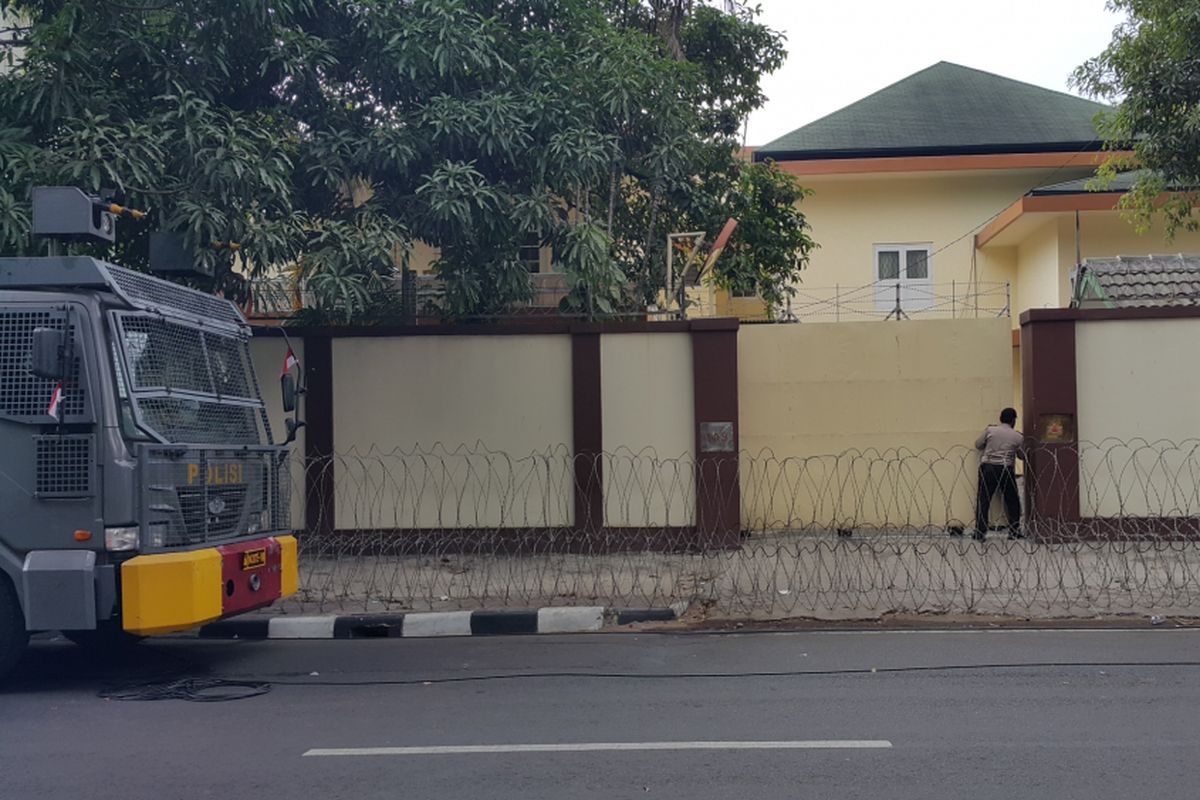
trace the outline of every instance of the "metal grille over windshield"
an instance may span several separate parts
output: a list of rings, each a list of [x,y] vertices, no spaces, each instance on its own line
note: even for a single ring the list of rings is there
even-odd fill
[[[260,444],[266,441],[263,408],[254,377],[245,338],[207,331],[152,315],[119,313],[115,315],[116,338],[126,366],[131,401],[140,424],[171,442],[192,443]]]

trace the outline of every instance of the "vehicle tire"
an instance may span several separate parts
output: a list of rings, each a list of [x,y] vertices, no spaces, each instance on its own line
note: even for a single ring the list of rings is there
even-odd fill
[[[77,645],[101,655],[119,655],[127,652],[141,642],[144,637],[126,632],[117,620],[98,621],[96,630],[63,631],[64,636]]]
[[[25,628],[24,617],[14,589],[6,577],[0,572],[0,679],[16,665],[28,642],[28,633]]]

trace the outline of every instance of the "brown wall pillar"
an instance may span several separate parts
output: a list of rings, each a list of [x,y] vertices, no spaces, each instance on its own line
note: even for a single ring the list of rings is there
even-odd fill
[[[736,319],[695,320],[691,326],[694,379],[694,420],[696,428],[696,525],[700,546],[733,547],[739,545],[741,535],[739,464],[737,335],[739,324]]]
[[[309,533],[326,534],[332,532],[335,522],[334,445],[334,421],[332,355],[332,341],[329,336],[304,336],[306,394],[304,400],[306,473],[305,478],[306,506],[306,528]]]
[[[1040,538],[1076,534],[1080,520],[1079,471],[1078,444],[1075,320],[1051,313],[1026,312],[1021,319],[1021,363],[1026,435],[1032,439],[1026,471],[1026,506],[1032,532]]]
[[[600,327],[579,324],[571,329],[572,363],[573,442],[575,530],[584,533],[598,533],[604,526],[602,403],[601,344]]]

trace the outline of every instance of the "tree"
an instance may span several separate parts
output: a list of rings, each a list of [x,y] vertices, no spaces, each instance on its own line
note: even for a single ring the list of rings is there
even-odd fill
[[[1101,167],[1098,185],[1109,185],[1119,171],[1138,169],[1133,189],[1121,199],[1121,206],[1131,214],[1139,230],[1146,231],[1161,212],[1168,238],[1181,229],[1198,230],[1200,225],[1193,210],[1200,197],[1195,188],[1200,187],[1200,69],[1200,0],[1110,0],[1110,8],[1126,12],[1129,18],[1115,30],[1112,41],[1104,52],[1081,65],[1072,77],[1074,85],[1092,95],[1117,104],[1113,113],[1101,115],[1100,126],[1107,148],[1116,151],[1131,150],[1132,155],[1114,155]]]
[[[216,288],[238,297],[251,290],[228,249],[213,250],[213,243],[236,241],[251,276],[288,264],[309,285],[324,316],[363,319],[386,313],[396,272],[416,239],[438,248],[448,316],[502,314],[529,294],[528,272],[517,256],[523,244],[549,245],[572,284],[571,309],[594,316],[635,307],[662,285],[662,239],[669,223],[720,218],[739,195],[734,135],[748,112],[763,102],[757,78],[782,62],[782,40],[745,13],[733,16],[702,4],[681,4],[679,59],[645,7],[625,8],[616,0],[133,0],[0,0],[0,10],[20,14],[25,49],[0,89],[0,253],[29,249],[27,186],[43,182],[116,187],[131,205],[152,209],[151,222],[126,229],[119,259],[144,266],[149,226],[178,231],[217,272]]]

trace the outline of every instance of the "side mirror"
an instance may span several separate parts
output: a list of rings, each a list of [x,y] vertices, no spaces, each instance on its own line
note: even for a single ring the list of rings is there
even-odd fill
[[[295,380],[291,374],[285,373],[281,376],[281,387],[283,408],[286,413],[293,413],[296,409],[296,402],[297,392]]]
[[[290,418],[285,421],[287,432],[287,437],[283,444],[286,445],[295,441],[299,429],[305,427],[305,422]]]
[[[31,372],[37,377],[50,380],[63,380],[66,376],[66,337],[64,331],[45,328],[38,328],[33,331],[32,342]]]

